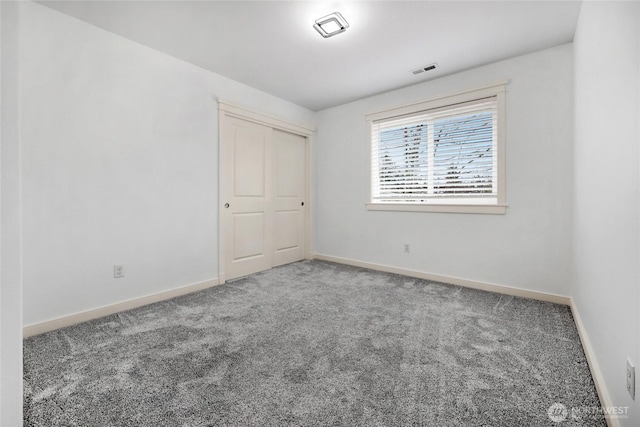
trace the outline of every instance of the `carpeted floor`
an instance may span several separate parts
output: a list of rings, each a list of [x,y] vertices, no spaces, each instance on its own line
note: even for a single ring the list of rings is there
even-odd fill
[[[237,280],[206,290],[24,340],[24,418],[26,426],[515,426],[606,426],[603,417],[587,415],[600,405],[569,308],[564,306],[502,295],[318,261],[303,261]],[[556,402],[567,408],[566,418],[560,425],[550,419],[547,409]]]

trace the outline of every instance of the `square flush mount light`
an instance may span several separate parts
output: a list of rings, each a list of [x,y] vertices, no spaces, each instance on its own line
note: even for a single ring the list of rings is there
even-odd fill
[[[338,11],[323,17],[316,20],[313,27],[325,38],[331,37],[337,34],[344,32],[349,26],[348,22],[345,19]]]

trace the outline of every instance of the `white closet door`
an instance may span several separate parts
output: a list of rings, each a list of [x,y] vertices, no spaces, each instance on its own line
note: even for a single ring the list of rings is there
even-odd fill
[[[280,130],[248,120],[222,114],[220,124],[220,187],[221,279],[226,280],[265,270],[272,267],[301,260],[305,258],[306,214],[306,161],[307,141],[306,137]]]
[[[220,158],[221,195],[220,202],[222,206],[220,222],[222,237],[222,247],[226,279],[243,276],[271,268],[273,251],[273,232],[274,212],[273,200],[272,129],[252,122],[225,116],[226,123],[221,123]]]
[[[273,190],[275,214],[274,219],[274,239],[273,266],[294,262],[304,258],[305,238],[305,175],[306,153],[306,138],[301,136],[274,129],[272,134],[274,155],[273,159],[274,171]]]

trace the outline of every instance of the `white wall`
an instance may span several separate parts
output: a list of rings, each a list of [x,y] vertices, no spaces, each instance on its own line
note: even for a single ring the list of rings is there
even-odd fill
[[[316,253],[477,281],[486,282],[565,296],[570,294],[572,106],[572,48],[569,44],[504,61],[322,111],[318,114],[315,157],[316,177]],[[506,115],[507,191],[508,210],[505,215],[377,212],[365,210],[367,186],[367,132],[364,116],[369,113],[410,102],[494,83],[509,78]],[[411,243],[411,254],[403,253],[403,242]]]
[[[591,343],[597,365],[602,374],[609,401],[603,404],[631,407],[630,418],[620,420],[622,425],[640,426],[640,393],[634,402],[627,393],[625,385],[625,361],[629,356],[640,373],[640,294],[640,251],[640,183],[639,170],[640,120],[640,5],[636,2],[583,2],[574,43],[575,57],[575,178],[573,236],[574,261],[573,266],[574,282],[573,297]]]
[[[22,421],[22,315],[20,211],[21,207],[20,174],[19,105],[18,77],[19,73],[18,62],[19,49],[18,30],[19,21],[17,3],[2,1],[0,5],[0,103],[1,120],[0,125],[0,306],[0,395],[0,426],[20,426]]]
[[[216,101],[218,97],[302,124],[313,125],[314,116],[312,112],[31,2],[21,5],[21,99],[22,105],[24,236],[24,326],[217,277],[218,138]],[[125,264],[125,278],[113,280],[113,264]]]

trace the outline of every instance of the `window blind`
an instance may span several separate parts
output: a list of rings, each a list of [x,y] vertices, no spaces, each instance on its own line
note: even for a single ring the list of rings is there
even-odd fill
[[[456,203],[471,202],[472,198],[497,198],[497,98],[493,96],[459,104],[373,121],[371,132],[371,197],[373,203]]]

